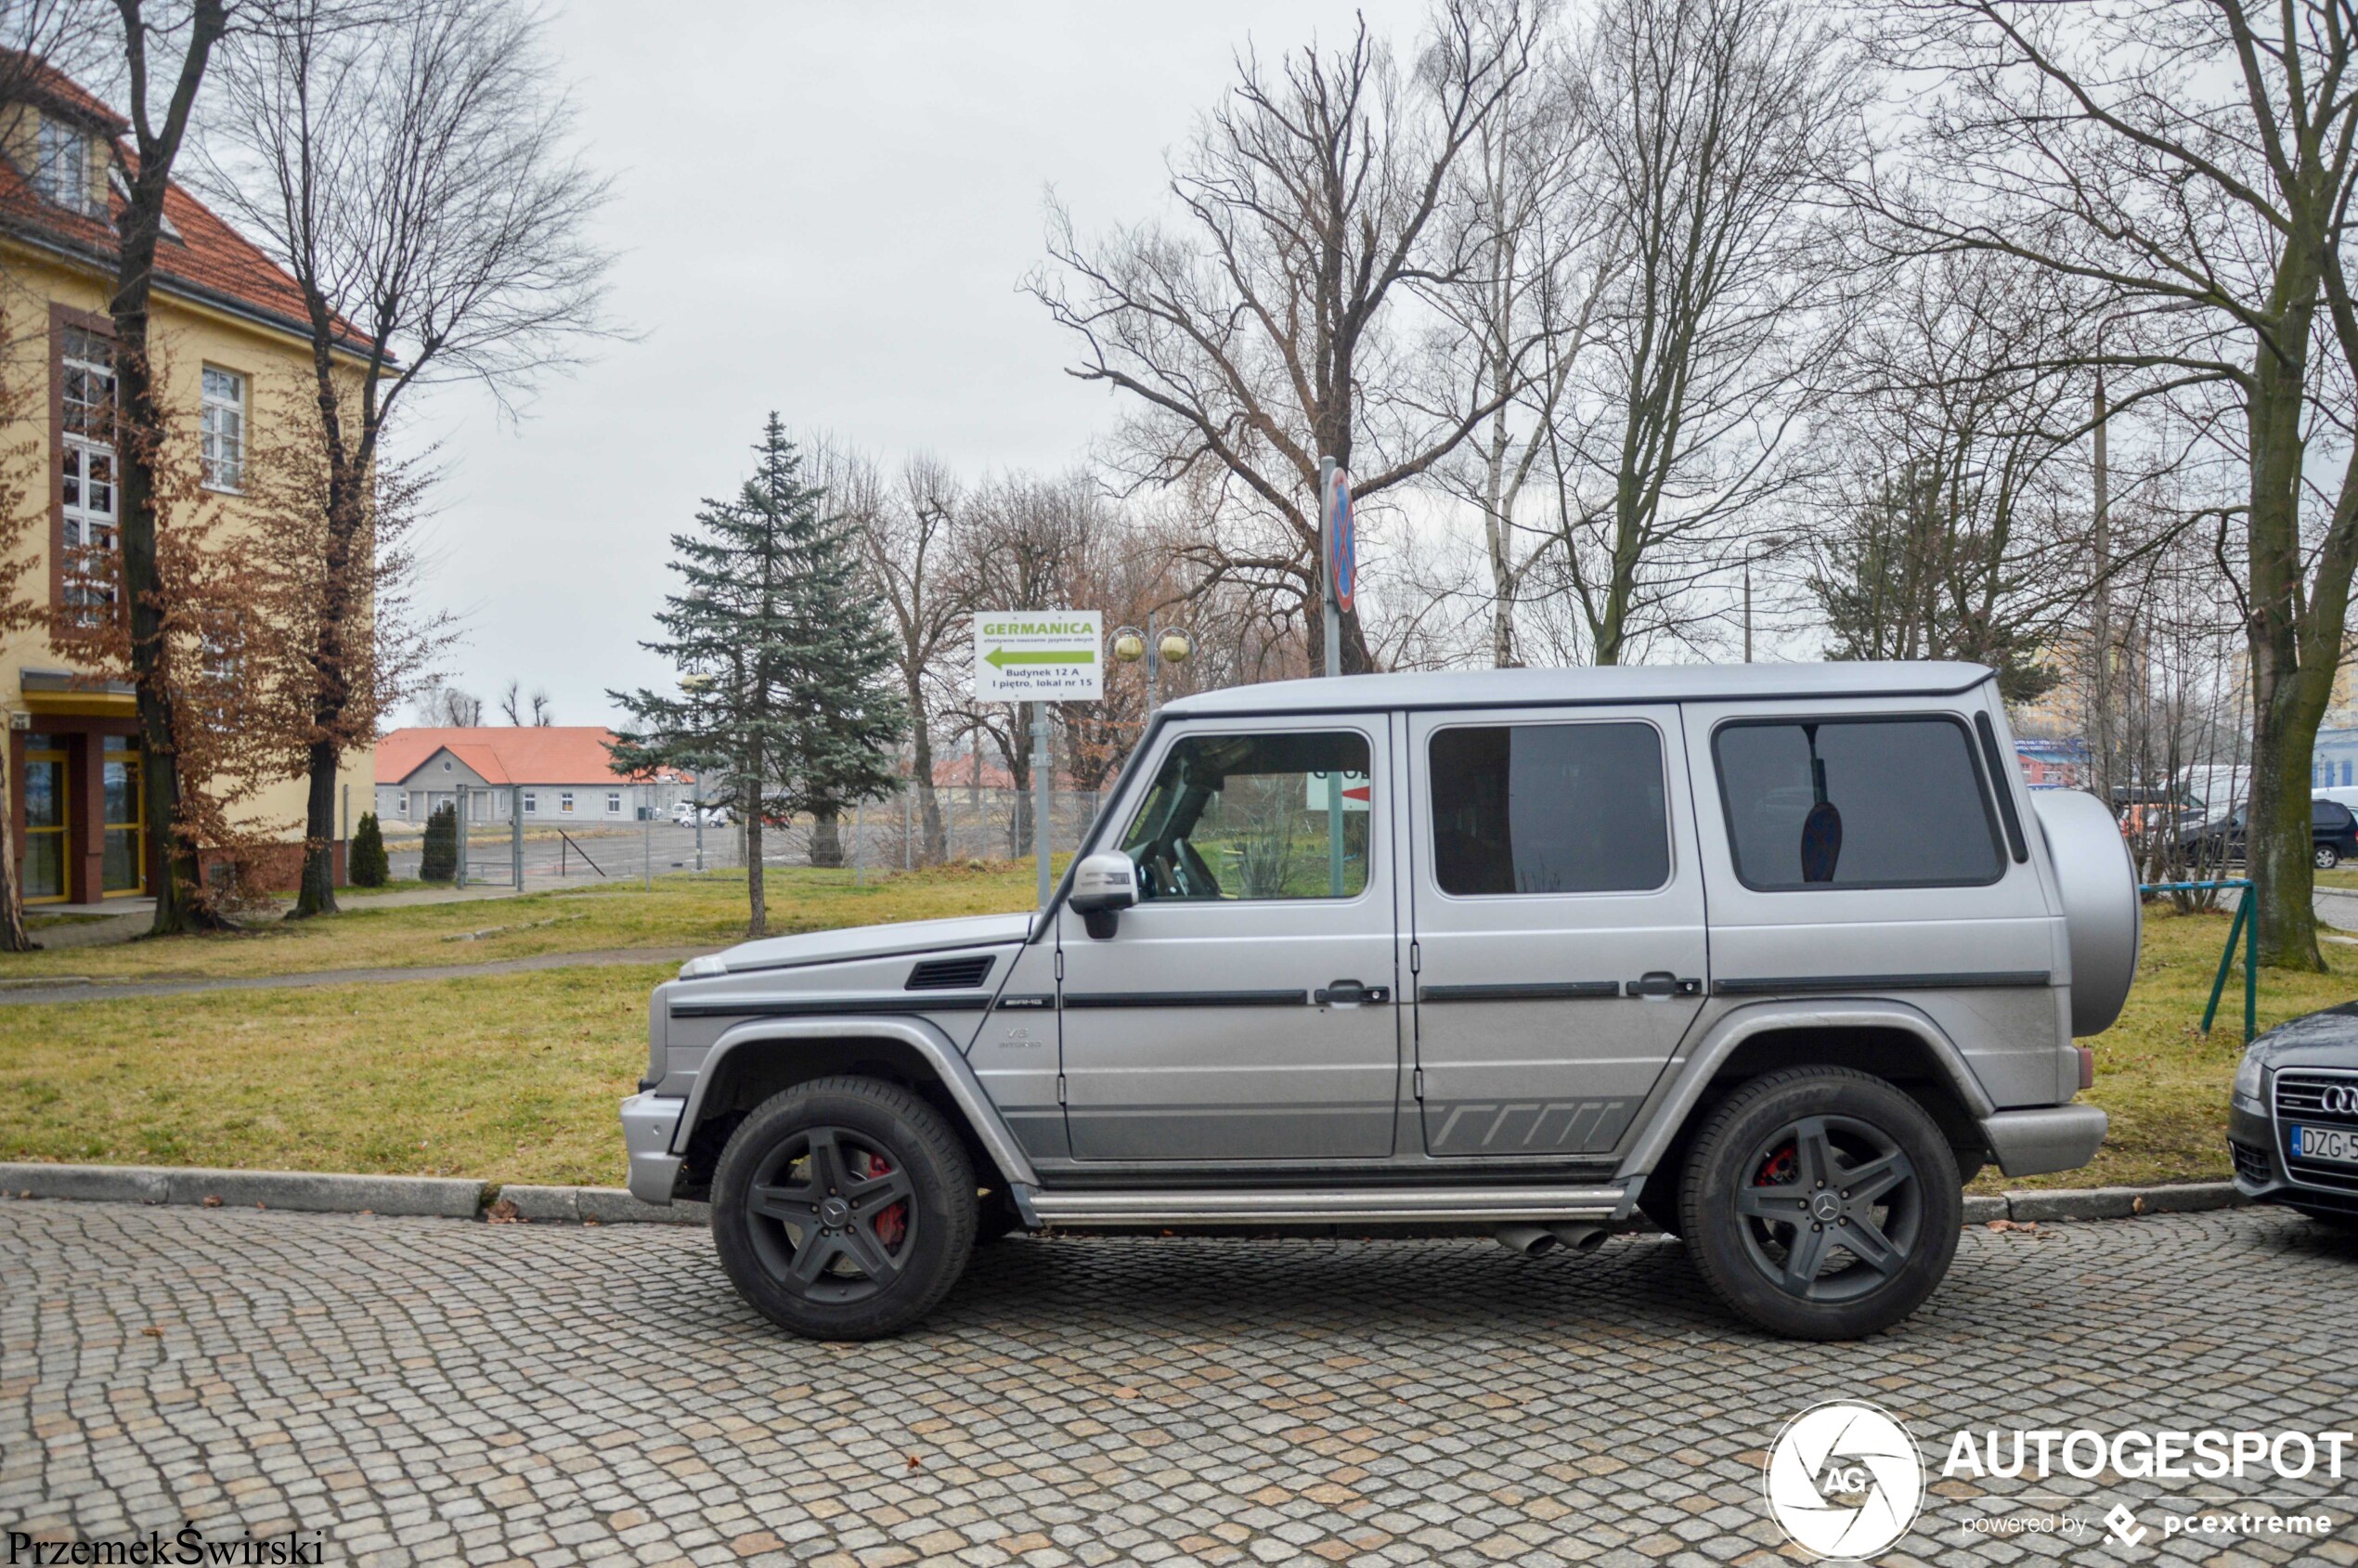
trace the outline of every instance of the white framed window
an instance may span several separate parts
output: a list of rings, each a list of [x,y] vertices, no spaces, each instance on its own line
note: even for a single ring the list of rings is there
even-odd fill
[[[537,792],[526,790],[522,793],[522,810],[525,814],[537,814]]]
[[[247,414],[248,378],[242,374],[206,364],[201,369],[201,428],[202,483],[207,488],[234,493],[241,491]]]
[[[71,324],[62,330],[60,348],[60,481],[62,547],[62,601],[70,610],[91,612],[114,603],[115,573],[110,557],[116,547],[118,499],[113,420],[115,383],[110,341],[99,332]]]
[[[406,790],[398,794],[398,815],[406,820],[410,814],[410,796]]]
[[[623,797],[620,791],[609,791],[606,796],[606,810],[608,815],[620,815],[623,809]]]
[[[572,813],[575,809],[575,798],[573,791],[561,791],[559,797],[559,810],[561,813]]]
[[[45,200],[79,214],[93,214],[90,166],[91,137],[80,128],[45,114],[39,121],[32,184]]]

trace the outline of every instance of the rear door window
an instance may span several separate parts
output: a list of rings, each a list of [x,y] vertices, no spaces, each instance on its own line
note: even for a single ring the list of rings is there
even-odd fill
[[[1640,722],[1585,722],[1448,728],[1433,733],[1429,749],[1435,881],[1444,892],[1458,896],[1641,891],[1661,888],[1670,878],[1670,860],[1662,742],[1654,726]]]
[[[1996,881],[2004,868],[1999,829],[1964,725],[1947,717],[1898,717],[1887,719],[1739,721],[1723,726],[1714,736],[1715,759],[1737,876],[1749,888],[1763,891],[1985,885]]]

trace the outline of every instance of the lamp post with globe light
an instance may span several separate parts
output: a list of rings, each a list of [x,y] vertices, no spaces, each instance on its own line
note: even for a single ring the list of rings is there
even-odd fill
[[[1152,615],[1147,616],[1145,630],[1127,626],[1116,628],[1109,640],[1112,658],[1126,664],[1146,663],[1145,718],[1150,725],[1157,705],[1160,670],[1163,664],[1183,665],[1193,653],[1193,634],[1190,628],[1166,627],[1158,631]]]

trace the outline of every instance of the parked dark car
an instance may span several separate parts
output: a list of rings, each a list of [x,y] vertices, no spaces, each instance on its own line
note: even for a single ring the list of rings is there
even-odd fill
[[[2332,869],[2347,859],[2358,858],[2358,814],[2336,801],[2313,800],[2313,864],[2318,869]],[[2246,812],[2240,808],[2230,814],[2189,828],[2182,841],[2182,849],[2186,859],[2219,863],[2245,859]]]
[[[2260,1035],[2247,1049],[2232,1089],[2228,1134],[2237,1189],[2253,1201],[2283,1205],[2339,1227],[2358,1229],[2358,1002],[2351,1002],[2291,1020]]]

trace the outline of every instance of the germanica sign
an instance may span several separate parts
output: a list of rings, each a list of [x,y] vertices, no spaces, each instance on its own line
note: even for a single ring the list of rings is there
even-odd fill
[[[1095,701],[1102,696],[1102,631],[1100,612],[1090,611],[981,612],[975,616],[974,698],[978,701]]]

